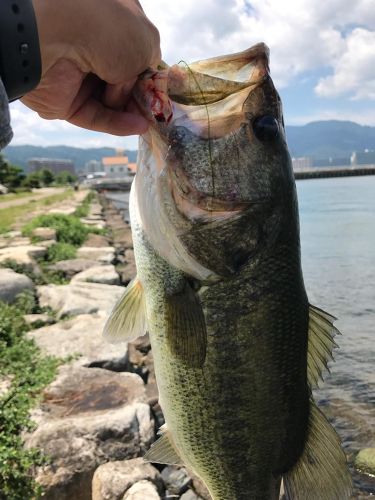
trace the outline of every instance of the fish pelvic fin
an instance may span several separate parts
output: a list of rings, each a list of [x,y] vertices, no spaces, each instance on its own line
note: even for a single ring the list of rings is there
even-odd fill
[[[128,284],[124,294],[115,306],[110,316],[105,325],[103,335],[105,339],[112,343],[127,342],[145,334],[147,330],[145,304],[143,288],[139,280],[136,278]]]
[[[342,450],[339,436],[313,401],[311,399],[307,439],[303,453],[299,460],[289,472],[283,476],[286,498],[289,500],[346,500],[351,497],[352,487],[352,482],[344,451]]]
[[[179,359],[189,367],[200,368],[203,366],[206,356],[207,338],[207,334],[204,313],[198,296],[187,281],[184,288],[181,292],[168,296],[167,299],[166,312],[167,336],[167,340],[172,353]]]
[[[156,442],[151,445],[151,447],[143,457],[145,461],[149,462],[172,465],[184,465],[183,461],[180,456],[174,443],[171,434],[168,430],[166,425],[164,425],[160,428],[159,433],[161,436]]]
[[[308,383],[311,389],[317,388],[320,380],[324,380],[322,375],[325,370],[329,371],[328,365],[328,361],[333,359],[332,350],[337,347],[334,337],[340,334],[339,330],[332,324],[337,318],[314,306],[310,305],[309,310],[308,352],[307,355],[307,373]]]

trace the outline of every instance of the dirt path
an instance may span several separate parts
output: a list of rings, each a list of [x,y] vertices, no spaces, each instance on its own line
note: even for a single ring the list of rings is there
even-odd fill
[[[66,189],[66,187],[54,187],[50,188],[41,188],[34,192],[30,193],[30,196],[27,196],[9,200],[7,201],[1,201],[0,197],[0,210],[12,207],[17,206],[23,205],[31,201],[38,201],[44,198],[57,194],[64,192]]]

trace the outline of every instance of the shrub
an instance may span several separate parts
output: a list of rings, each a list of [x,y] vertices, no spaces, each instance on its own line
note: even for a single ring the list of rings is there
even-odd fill
[[[76,210],[74,214],[77,217],[87,217],[89,213],[90,205],[95,197],[95,193],[91,190],[87,195],[82,203]]]
[[[38,227],[50,227],[56,229],[56,237],[58,242],[70,243],[71,245],[80,246],[86,239],[90,229],[85,225],[76,217],[63,214],[48,214],[35,217],[34,219],[23,228],[23,234],[27,236],[31,235],[33,230]]]
[[[22,317],[23,312],[18,304],[13,306],[0,302],[0,373],[11,380],[11,388],[0,399],[0,498],[10,500],[37,498],[41,496],[41,488],[34,480],[31,473],[35,466],[42,465],[47,462],[39,450],[31,449],[24,449],[21,435],[23,431],[31,430],[33,426],[29,418],[29,411],[35,404],[43,388],[54,379],[59,361],[55,358],[42,356],[41,352],[32,340],[26,338],[25,333],[28,328]]]
[[[66,260],[75,258],[77,250],[75,246],[69,243],[60,242],[52,245],[48,248],[47,253],[45,257],[45,260],[51,263],[57,262],[62,260]]]

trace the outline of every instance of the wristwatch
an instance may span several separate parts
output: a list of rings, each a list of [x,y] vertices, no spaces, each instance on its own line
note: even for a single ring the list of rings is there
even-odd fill
[[[32,0],[0,0],[0,75],[8,96],[9,102],[19,98],[36,87],[40,81],[41,75],[41,57],[40,53],[38,31]]]

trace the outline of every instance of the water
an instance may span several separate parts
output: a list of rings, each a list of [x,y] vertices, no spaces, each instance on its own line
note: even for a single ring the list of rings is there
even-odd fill
[[[327,376],[316,396],[325,413],[331,418],[343,441],[344,446],[351,462],[359,450],[366,447],[375,447],[375,255],[375,176],[322,179],[297,181],[300,211],[302,262],[306,287],[311,303],[317,305],[339,318],[335,324],[344,334],[336,339],[340,347],[335,353],[336,362],[330,365],[331,375]],[[368,498],[375,493],[375,480],[353,472],[357,497],[361,493],[361,498]]]
[[[336,363],[330,365],[331,371],[315,395],[320,405],[339,433],[351,464],[358,450],[367,447],[375,447],[375,282],[375,176],[305,180],[297,182],[300,212],[302,260],[306,288],[311,302],[339,318],[336,324],[343,334],[337,340],[341,348],[335,352]],[[375,479],[357,473],[352,469],[355,486],[355,497],[365,499],[375,495]],[[111,197],[121,210],[128,201],[128,193],[114,193]]]

